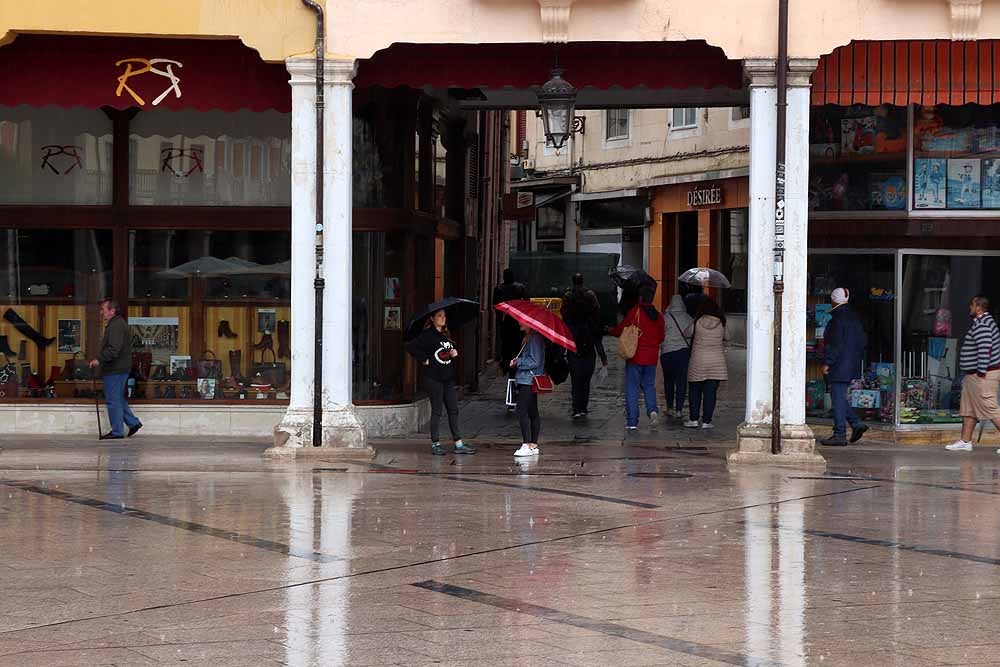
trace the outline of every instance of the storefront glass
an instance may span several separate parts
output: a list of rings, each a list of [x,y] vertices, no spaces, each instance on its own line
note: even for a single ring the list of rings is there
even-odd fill
[[[985,106],[971,104],[962,106],[916,106],[914,113],[914,208],[961,210],[1000,209],[1000,105]]]
[[[1000,256],[971,254],[906,254],[902,255],[900,401],[899,420],[901,424],[960,423],[959,409],[962,375],[958,367],[958,357],[962,341],[969,327],[968,306],[972,296],[984,293],[994,305],[1000,304]]]
[[[858,105],[848,107],[828,105],[812,108],[810,123],[810,172],[809,209],[817,211],[905,210],[907,205],[906,188],[907,117],[905,107],[882,105],[877,107]]]
[[[843,253],[837,252],[833,254],[811,254],[809,258],[807,340],[807,414],[816,417],[829,417],[831,413],[830,397],[825,377],[821,370],[825,353],[824,335],[832,307],[829,294],[837,287],[846,287],[850,293],[850,305],[860,318],[867,337],[866,352],[857,369],[857,381],[852,385],[849,395],[850,403],[867,422],[894,423],[895,377],[895,255],[886,253],[875,254]]]
[[[0,357],[9,373],[12,366],[17,375],[0,383],[0,400],[11,400],[22,396],[47,397],[73,397],[76,388],[72,381],[75,373],[90,380],[85,361],[96,353],[102,330],[97,307],[101,299],[112,293],[112,232],[107,230],[0,229],[0,289],[6,296],[0,328]]]
[[[154,110],[139,112],[130,123],[130,204],[136,205],[237,206],[290,206],[291,115],[274,111],[261,112],[183,111]]]
[[[112,122],[103,111],[77,107],[66,109],[54,106],[34,107],[21,105],[14,107],[0,105],[0,204],[106,205],[111,203],[112,137]]]

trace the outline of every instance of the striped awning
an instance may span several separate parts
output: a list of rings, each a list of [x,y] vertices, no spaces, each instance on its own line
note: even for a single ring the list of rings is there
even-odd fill
[[[858,41],[844,46],[821,58],[812,78],[812,105],[834,104],[843,105],[860,104],[875,105],[884,104],[905,105],[911,103],[928,105],[941,104],[960,105],[969,103],[990,104],[1000,102],[1000,41],[954,42],[946,40],[909,41]]]

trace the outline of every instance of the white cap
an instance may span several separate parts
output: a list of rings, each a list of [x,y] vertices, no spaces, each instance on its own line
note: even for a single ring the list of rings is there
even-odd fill
[[[843,304],[848,302],[850,297],[849,291],[847,288],[839,287],[832,291],[830,299],[833,304]]]

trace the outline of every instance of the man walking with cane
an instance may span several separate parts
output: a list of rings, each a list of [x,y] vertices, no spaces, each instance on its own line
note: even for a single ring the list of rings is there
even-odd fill
[[[864,329],[857,315],[849,306],[849,290],[839,286],[831,294],[832,309],[831,318],[825,329],[825,341],[826,353],[822,369],[830,385],[834,417],[833,435],[819,443],[825,446],[843,446],[856,443],[869,428],[857,416],[849,404],[847,395],[850,382],[859,376],[866,340]],[[850,440],[846,439],[846,427],[849,422],[852,429]]]
[[[975,295],[970,302],[970,315],[973,321],[962,343],[959,361],[960,370],[964,373],[960,407],[960,413],[963,419],[961,439],[945,448],[950,451],[969,451],[973,449],[972,438],[976,423],[982,420],[990,420],[1000,430],[1000,408],[997,401],[997,391],[1000,384],[1000,332],[994,319],[988,311],[990,306],[988,298],[982,295]]]
[[[101,315],[106,323],[106,327],[98,357],[89,362],[91,368],[101,367],[104,384],[104,390],[111,430],[106,434],[101,435],[99,439],[124,439],[124,426],[128,427],[127,436],[132,437],[143,425],[128,406],[125,395],[125,388],[132,363],[131,356],[131,343],[125,318],[120,314],[119,304],[111,299],[105,299],[101,304]]]

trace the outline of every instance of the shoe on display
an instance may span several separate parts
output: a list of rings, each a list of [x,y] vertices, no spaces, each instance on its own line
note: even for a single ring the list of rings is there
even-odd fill
[[[846,446],[848,443],[844,436],[839,436],[835,435],[820,441],[819,445],[828,446]]]
[[[962,440],[955,441],[956,442],[946,446],[945,449],[949,451],[972,451],[973,447],[972,442],[966,442]]]
[[[652,411],[649,415],[650,426],[654,427],[658,426],[659,422],[659,415],[657,411]]]
[[[237,338],[237,334],[231,330],[231,326],[228,320],[220,320],[218,327],[218,337],[221,338],[225,337],[226,338],[233,339]]]
[[[715,427],[713,423],[709,422],[704,422],[706,423],[702,423],[700,428],[703,429],[707,430],[714,429]]]
[[[683,426],[687,428],[699,428],[700,424],[700,422],[696,420],[689,420],[684,422]]]
[[[521,445],[521,446],[514,454],[515,457],[527,457],[534,456],[539,454],[539,448],[535,447],[536,448],[529,447],[527,443]]]
[[[857,443],[870,428],[866,425],[862,424],[862,425],[856,428],[852,428],[851,435],[848,443],[852,444]]]

